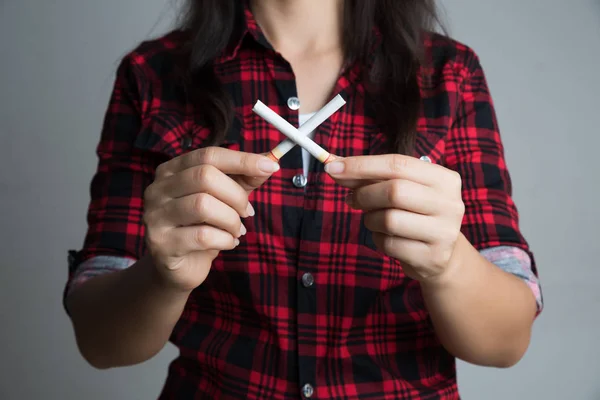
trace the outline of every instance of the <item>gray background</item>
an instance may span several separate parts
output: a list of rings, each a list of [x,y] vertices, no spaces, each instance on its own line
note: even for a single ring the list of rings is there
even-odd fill
[[[89,182],[96,166],[94,151],[118,60],[142,39],[165,31],[171,24],[173,14],[170,0],[9,0],[0,2],[0,133],[1,137],[0,182],[0,400],[47,399],[154,399],[161,387],[169,360],[176,354],[171,346],[147,364],[131,368],[100,372],[89,367],[78,354],[70,324],[61,307],[61,293],[66,276],[66,249],[80,246],[84,234]],[[596,251],[600,219],[597,162],[600,134],[597,124],[600,62],[600,3],[596,0],[446,0],[445,4],[453,36],[476,49],[486,70],[498,112],[515,189],[515,197],[522,216],[522,228],[535,251],[543,279],[546,309],[536,324],[532,345],[524,360],[514,369],[500,371],[460,365],[459,380],[464,399],[600,399],[599,293],[595,288],[600,279]]]

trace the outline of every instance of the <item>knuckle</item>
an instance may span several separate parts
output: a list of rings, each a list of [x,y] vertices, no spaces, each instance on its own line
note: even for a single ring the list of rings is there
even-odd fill
[[[201,249],[207,249],[210,238],[210,234],[209,230],[207,226],[201,226],[194,230],[194,235],[193,239],[196,245],[200,246]]]
[[[389,167],[391,172],[395,173],[399,173],[403,171],[407,167],[408,163],[408,159],[407,158],[397,154],[390,156],[390,158]]]
[[[166,175],[167,171],[167,164],[166,162],[157,166],[155,173],[156,177],[161,177]]]
[[[161,250],[165,241],[165,232],[159,229],[148,228],[146,234],[146,243],[149,248],[154,252],[161,252]]]
[[[463,201],[458,201],[454,203],[455,205],[455,210],[454,210],[456,215],[461,217],[464,216],[466,210],[465,205]]]
[[[194,199],[193,207],[194,211],[201,215],[203,215],[207,212],[209,211],[210,195],[204,193],[200,193],[195,196]]]
[[[392,232],[396,226],[396,213],[392,210],[386,210],[383,216],[383,227],[386,232]]]
[[[453,220],[456,216],[462,218],[465,212],[465,206],[463,201],[461,200],[459,201],[453,200],[449,201],[446,201],[443,205],[443,206],[446,211],[446,215],[450,216]]]
[[[199,160],[199,164],[207,164],[211,165],[215,163],[216,160],[218,155],[218,151],[216,147],[212,146],[211,147],[207,147],[200,150],[198,154]]]
[[[195,168],[193,175],[193,179],[195,183],[200,183],[204,182],[209,179],[212,173],[213,169],[212,165],[207,164],[203,164]]]
[[[145,211],[142,217],[143,224],[145,225],[147,229],[150,229],[154,224],[156,220],[156,212],[154,211]]]
[[[396,206],[400,206],[403,202],[403,198],[405,194],[406,189],[406,185],[400,180],[394,180],[389,187],[388,192],[388,200],[391,205]]]
[[[451,177],[449,180],[450,183],[452,188],[456,190],[460,190],[462,187],[462,178],[460,174],[456,171],[451,171]]]
[[[143,196],[145,202],[150,202],[154,200],[157,196],[156,195],[156,186],[155,184],[151,184],[145,188]]]
[[[252,154],[239,152],[237,154],[239,158],[239,162],[240,166],[243,170],[257,170],[256,166],[258,162],[258,156]]]

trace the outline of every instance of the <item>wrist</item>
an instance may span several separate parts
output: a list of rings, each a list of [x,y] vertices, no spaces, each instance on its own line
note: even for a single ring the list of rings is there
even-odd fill
[[[166,279],[164,275],[160,273],[152,258],[148,253],[139,260],[140,268],[144,270],[144,275],[146,276],[152,291],[169,297],[186,298],[191,294],[191,290],[181,288]]]
[[[476,254],[477,252],[468,241],[464,235],[460,233],[455,244],[454,248],[447,265],[441,273],[425,279],[420,282],[423,288],[429,290],[440,290],[457,286],[459,284],[469,275],[467,270],[472,263],[468,261],[472,256],[474,251]]]

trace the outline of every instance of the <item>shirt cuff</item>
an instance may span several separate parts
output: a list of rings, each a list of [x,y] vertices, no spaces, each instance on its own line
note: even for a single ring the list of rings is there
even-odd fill
[[[109,273],[126,269],[133,265],[136,261],[130,258],[114,256],[95,256],[85,261],[78,265],[69,283],[67,293],[69,293],[75,288],[79,286],[91,278]]]
[[[506,272],[511,274],[523,280],[531,290],[535,297],[537,305],[537,313],[539,314],[543,307],[543,302],[541,294],[541,289],[538,277],[533,272],[531,263],[531,259],[527,252],[517,247],[505,246],[498,246],[481,250],[480,252],[486,259]]]

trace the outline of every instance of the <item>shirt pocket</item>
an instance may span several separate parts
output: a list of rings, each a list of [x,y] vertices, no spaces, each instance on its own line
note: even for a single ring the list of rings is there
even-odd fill
[[[417,158],[428,156],[432,163],[443,165],[445,164],[444,154],[445,154],[447,128],[432,128],[424,127],[417,130],[414,152],[411,156]],[[368,155],[379,155],[389,153],[386,135],[381,132],[375,132],[369,138],[369,148],[367,152]]]
[[[194,119],[184,114],[173,112],[158,112],[145,118],[142,122],[142,127],[134,143],[135,148],[146,153],[151,157],[155,157],[164,161],[174,158],[191,151],[206,147],[212,142],[212,134],[211,130]],[[239,151],[243,137],[241,120],[236,116],[232,122],[224,140],[217,145],[229,149]]]

